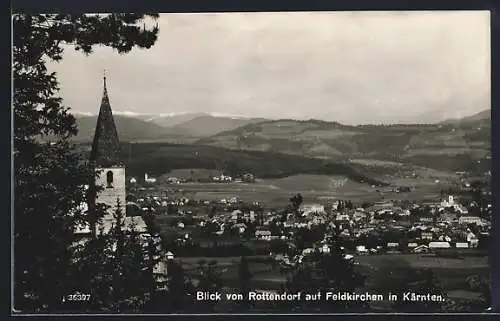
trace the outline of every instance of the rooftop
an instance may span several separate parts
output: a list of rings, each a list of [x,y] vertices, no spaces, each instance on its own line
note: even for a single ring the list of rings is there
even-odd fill
[[[104,75],[103,94],[95,131],[90,158],[90,161],[99,166],[109,167],[123,164],[120,158],[120,146],[117,129],[114,121],[107,90],[106,82],[106,78]]]

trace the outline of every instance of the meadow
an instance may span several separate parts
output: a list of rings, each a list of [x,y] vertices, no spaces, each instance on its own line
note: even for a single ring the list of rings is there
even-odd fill
[[[443,184],[438,184],[428,179],[399,179],[394,181],[402,184],[398,186],[412,186],[412,191],[401,193],[395,192],[392,187],[381,187],[355,181],[345,176],[335,175],[298,174],[282,178],[257,179],[255,183],[205,183],[193,182],[177,184],[168,184],[163,178],[157,189],[161,191],[169,190],[178,192],[190,198],[197,200],[209,200],[213,201],[235,197],[244,202],[259,202],[269,207],[284,207],[289,201],[290,197],[298,193],[302,194],[305,203],[325,203],[340,199],[348,199],[355,203],[360,205],[364,202],[374,202],[382,200],[410,200],[414,201],[425,200],[439,200],[440,190],[450,186]],[[179,171],[165,174],[164,176],[181,177]],[[193,170],[193,175],[197,177],[197,170]]]

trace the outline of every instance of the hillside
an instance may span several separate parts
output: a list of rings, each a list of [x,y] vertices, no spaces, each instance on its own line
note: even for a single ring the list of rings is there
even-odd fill
[[[264,119],[219,117],[208,115],[202,115],[173,126],[172,129],[187,133],[188,133],[192,136],[199,137],[205,137],[215,135],[221,132],[233,130],[242,126],[262,121]]]
[[[190,137],[189,133],[183,132],[182,129],[175,129],[175,130],[165,127],[143,120],[133,117],[118,115],[114,115],[115,124],[116,124],[119,136],[121,141],[138,141],[165,140],[169,141],[189,137]],[[88,142],[92,141],[97,121],[97,116],[77,116],[76,118],[78,129],[78,134],[73,140],[77,142]]]
[[[142,176],[146,170],[150,174],[158,176],[176,169],[188,169],[192,168],[220,170],[226,174],[236,176],[248,172],[254,173],[258,178],[278,178],[298,174],[311,174],[340,175],[345,176],[354,181],[384,186],[383,182],[373,179],[364,174],[360,168],[356,169],[352,166],[344,163],[330,162],[295,155],[291,155],[268,152],[230,150],[218,147],[174,144],[164,143],[144,143],[136,144],[122,143],[122,156],[127,162],[128,175],[137,176]],[[82,144],[78,146],[84,157],[90,150],[89,144]]]
[[[491,109],[487,109],[478,113],[465,117],[457,119],[450,119],[443,122],[441,123],[446,124],[462,124],[479,123],[490,122],[491,124]]]
[[[169,127],[178,125],[183,123],[188,122],[198,117],[207,115],[203,113],[180,113],[182,114],[164,115],[150,115],[142,118],[142,119],[155,124],[165,127]]]
[[[417,124],[371,125],[349,126],[338,123],[310,119],[302,121],[289,119],[275,120],[266,120],[254,118],[240,118],[222,117],[205,114],[188,114],[164,116],[160,115],[137,115],[133,117],[121,115],[114,115],[121,140],[146,143],[159,142],[205,145],[235,150],[273,152],[340,162],[344,162],[354,158],[390,161],[421,166],[448,172],[467,170],[483,172],[491,168],[491,123],[489,110],[465,118],[436,124]],[[81,142],[90,142],[93,137],[97,116],[79,116],[77,118],[79,133],[74,141]],[[161,119],[167,124],[183,121],[172,126],[162,126],[157,124]]]
[[[213,136],[199,140],[197,144],[216,146],[241,150],[269,151],[327,159],[345,160],[352,158],[364,158],[403,162],[442,170],[453,171],[462,170],[476,167],[477,161],[482,162],[481,170],[489,166],[489,160],[491,140],[490,128],[492,122],[487,118],[481,118],[488,113],[484,112],[458,123],[418,125],[378,125],[346,126],[338,123],[313,120],[305,121],[287,120],[267,121],[246,125],[233,130],[222,132]]]

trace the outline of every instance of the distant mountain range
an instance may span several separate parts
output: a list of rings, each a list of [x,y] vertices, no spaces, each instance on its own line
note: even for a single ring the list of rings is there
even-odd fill
[[[180,142],[184,143],[195,141],[201,138],[211,136],[223,131],[229,131],[248,124],[264,121],[266,119],[254,118],[240,118],[225,116],[216,116],[203,113],[187,113],[163,115],[138,114],[127,112],[114,112],[114,117],[121,141],[135,141]],[[97,120],[97,115],[93,115],[78,113],[74,113],[79,131],[74,141],[82,142],[91,141],[94,133]]]
[[[202,113],[145,114],[130,112],[113,112],[121,138],[126,141],[147,139],[162,140],[177,139],[181,137],[188,138],[205,138],[223,133],[230,134],[231,131],[250,124],[265,123],[281,126],[285,122],[295,122],[300,125],[306,122],[319,122],[316,120],[302,121],[290,119],[274,120],[259,118],[232,116]],[[74,112],[79,130],[77,141],[90,141],[94,132],[97,115],[85,113]],[[488,126],[491,119],[491,111],[488,109],[473,115],[459,119],[452,119],[441,122],[435,125],[480,125],[484,123]],[[334,126],[336,129],[389,127],[382,125],[367,125],[353,126],[343,125],[336,122],[330,122],[320,121],[330,127]],[[411,127],[416,125],[390,125]]]
[[[187,134],[179,130],[175,131],[173,129],[166,127],[134,117],[118,115],[114,115],[115,122],[118,130],[120,139],[123,141],[148,140],[153,140],[172,139],[187,135]],[[74,140],[78,142],[88,142],[92,141],[98,116],[86,116],[76,115],[78,129],[78,133]]]

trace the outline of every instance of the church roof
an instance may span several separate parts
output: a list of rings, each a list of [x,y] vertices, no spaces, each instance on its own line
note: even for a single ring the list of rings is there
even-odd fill
[[[116,165],[120,165],[123,163],[120,157],[120,146],[117,129],[114,121],[106,86],[106,78],[104,75],[104,82],[103,95],[95,131],[90,158],[90,161],[99,166],[108,167]]]

